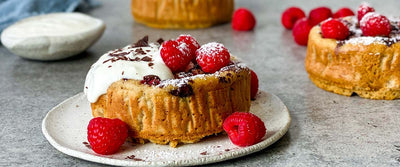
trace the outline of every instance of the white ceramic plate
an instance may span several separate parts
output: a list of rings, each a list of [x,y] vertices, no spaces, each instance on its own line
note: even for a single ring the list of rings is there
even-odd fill
[[[260,117],[264,122],[268,132],[262,141],[254,145],[246,147],[239,147],[232,144],[228,136],[224,134],[208,137],[195,144],[187,144],[181,145],[176,148],[172,148],[167,145],[159,145],[151,143],[141,144],[134,144],[127,141],[116,154],[110,155],[100,155],[95,153],[88,147],[87,141],[87,126],[89,121],[92,117],[91,112],[90,105],[83,93],[80,93],[64,101],[49,111],[42,123],[42,132],[47,139],[55,148],[64,153],[71,156],[95,162],[112,165],[127,166],[156,166],[197,165],[218,162],[243,156],[264,149],[278,140],[286,133],[289,127],[291,120],[289,112],[287,108],[278,97],[272,94],[260,91],[255,101],[252,101],[251,112]]]

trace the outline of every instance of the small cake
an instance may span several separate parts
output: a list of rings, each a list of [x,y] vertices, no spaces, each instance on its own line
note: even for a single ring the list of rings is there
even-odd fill
[[[158,28],[174,28],[178,29],[182,28],[186,29],[205,28],[214,25],[229,22],[231,19],[234,7],[234,0],[174,0],[176,1],[168,0],[131,0],[131,10],[134,17],[135,21],[146,25],[151,27]]]
[[[129,125],[129,136],[142,143],[148,141],[159,144],[168,144],[174,148],[179,143],[191,143],[196,142],[206,136],[217,134],[223,131],[222,125],[225,118],[235,111],[249,111],[250,105],[250,69],[236,60],[231,56],[228,64],[211,73],[204,72],[200,66],[195,60],[191,60],[184,71],[171,71],[160,54],[161,50],[160,43],[148,43],[148,39],[144,38],[136,43],[104,54],[91,68],[87,74],[84,91],[91,105],[93,117],[118,118]],[[184,43],[178,46],[186,46]]]
[[[324,38],[321,29],[321,24],[314,27],[310,31],[305,62],[305,66],[310,78],[315,85],[325,90],[343,95],[350,96],[354,93],[364,98],[375,99],[385,99],[389,100],[393,99],[400,98],[400,50],[399,19],[388,19],[388,35],[371,35],[367,33],[372,32],[374,34],[375,30],[362,29],[376,26],[367,24],[380,24],[385,21],[374,21],[374,19],[386,19],[386,17],[372,13],[365,15],[362,19],[360,25],[356,17],[347,17],[340,19],[348,28],[349,34],[346,39],[340,40],[328,38]],[[369,23],[367,17],[371,17],[371,22]]]

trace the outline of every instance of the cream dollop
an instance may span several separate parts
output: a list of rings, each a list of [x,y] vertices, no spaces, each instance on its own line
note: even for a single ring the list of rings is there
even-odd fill
[[[171,71],[165,64],[160,55],[159,49],[158,45],[153,43],[146,47],[133,47],[131,44],[121,49],[114,50],[107,53],[100,57],[98,61],[92,65],[86,77],[84,92],[87,97],[89,102],[93,103],[96,102],[101,95],[106,93],[109,86],[114,82],[118,81],[122,79],[133,79],[142,80],[144,76],[149,75],[157,75],[162,80],[170,79],[174,78],[174,77]]]

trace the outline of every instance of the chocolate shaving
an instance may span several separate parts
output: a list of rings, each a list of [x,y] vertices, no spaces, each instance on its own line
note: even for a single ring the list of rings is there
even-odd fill
[[[135,50],[136,54],[139,54],[144,55],[147,53],[141,48],[139,48]]]
[[[207,155],[207,151],[205,151],[203,152],[199,153],[202,155]]]
[[[155,64],[153,63],[149,63],[148,66],[151,67]]]
[[[148,37],[146,34],[146,36],[139,40],[131,46],[133,47],[131,48],[140,47],[148,47],[149,46],[148,41]]]
[[[161,45],[164,41],[164,39],[160,38],[157,40],[157,44],[158,43]]]
[[[171,94],[175,96],[183,97],[187,97],[193,95],[193,90],[191,86],[192,85],[187,84],[183,84],[183,85],[174,90],[171,90],[170,93]]]
[[[152,58],[151,58],[147,56],[144,57],[140,60],[145,61],[147,62],[152,61]]]
[[[108,55],[112,57],[124,56],[130,53],[131,52],[113,52]]]

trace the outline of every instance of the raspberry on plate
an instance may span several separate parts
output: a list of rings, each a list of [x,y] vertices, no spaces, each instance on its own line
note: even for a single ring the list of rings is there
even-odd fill
[[[312,27],[312,26],[307,18],[301,18],[303,19],[299,19],[295,24],[293,28],[293,30],[292,34],[294,37],[295,42],[300,45],[307,45],[308,40],[308,36],[310,31]]]
[[[256,20],[252,12],[249,10],[245,8],[238,8],[234,13],[232,19],[232,27],[234,30],[243,31],[247,31],[251,30],[255,27],[256,23]]]
[[[201,46],[196,52],[196,59],[198,63],[203,71],[209,73],[213,73],[220,69],[221,68],[229,64],[230,59],[230,55],[229,51],[225,48],[223,44],[218,43],[214,42],[212,42]]]
[[[173,40],[169,40],[162,43],[160,54],[164,62],[170,69],[173,73],[178,72],[184,71],[187,66],[190,62],[192,58],[189,53],[189,49],[187,44],[185,43],[181,43],[177,41]]]
[[[282,13],[281,21],[282,25],[287,29],[292,29],[297,20],[298,20],[302,18],[306,17],[304,11],[301,9],[297,7],[291,7],[287,9]]]
[[[340,21],[336,19],[330,19],[323,22],[322,22],[321,26],[322,36],[325,38],[330,38],[339,40],[343,40],[347,38],[349,35],[349,28],[344,24]]]
[[[355,15],[353,11],[350,9],[346,7],[339,9],[338,11],[333,14],[333,18],[339,18],[349,16],[353,16]]]
[[[326,7],[319,7],[310,11],[309,16],[310,22],[312,26],[314,26],[327,19],[331,17],[332,17],[332,12],[330,8]]]
[[[259,86],[259,83],[258,78],[256,74],[252,69],[251,72],[251,99],[254,100],[257,94]]]
[[[357,17],[359,22],[361,21],[365,14],[369,13],[370,12],[375,12],[375,9],[372,7],[367,3],[362,3],[359,7],[357,11]]]
[[[360,24],[360,28],[362,31],[364,36],[389,36],[391,29],[390,21],[384,16],[380,14],[373,12],[369,12],[361,19]]]
[[[107,155],[112,154],[118,151],[119,147],[124,143],[128,135],[128,131],[127,126],[124,122],[118,119],[113,119],[98,117],[91,119],[87,128],[87,138],[93,151],[99,154]]]
[[[255,115],[251,113],[245,112],[235,112],[226,118],[223,123],[223,128],[224,128],[233,144],[237,145],[241,147],[249,146],[257,143],[260,142],[266,133],[266,129],[264,123],[260,118]]]
[[[191,60],[195,58],[195,53],[198,48],[200,48],[200,46],[198,42],[197,42],[195,38],[190,35],[180,35],[177,39],[177,41],[182,43],[182,42],[186,44],[188,46],[190,57],[191,55]]]

